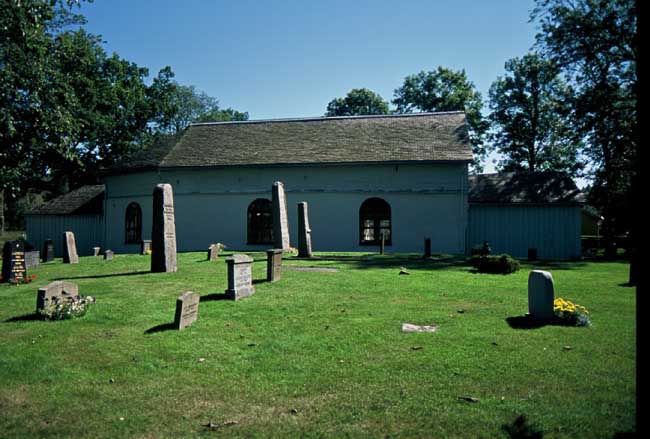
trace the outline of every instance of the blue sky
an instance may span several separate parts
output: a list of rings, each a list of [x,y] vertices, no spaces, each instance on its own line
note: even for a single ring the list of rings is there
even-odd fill
[[[81,11],[88,19],[87,30],[104,37],[106,50],[150,69],[151,78],[165,65],[171,65],[178,82],[195,87],[219,99],[221,106],[249,112],[251,119],[322,116],[330,99],[343,96],[353,88],[369,88],[388,100],[392,99],[394,89],[401,85],[405,76],[440,66],[464,70],[486,100],[490,84],[502,73],[505,61],[528,52],[534,42],[535,26],[528,22],[533,0],[375,1],[333,1],[173,0],[97,0],[82,6]]]

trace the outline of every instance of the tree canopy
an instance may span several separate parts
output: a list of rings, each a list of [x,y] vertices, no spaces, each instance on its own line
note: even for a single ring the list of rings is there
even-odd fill
[[[568,172],[573,175],[583,167],[578,158],[578,152],[581,145],[579,136],[575,136],[569,118],[571,111],[571,90],[559,75],[559,69],[551,62],[542,58],[537,54],[528,54],[523,57],[509,60],[505,63],[506,76],[498,78],[491,86],[489,93],[490,120],[492,131],[489,136],[491,147],[497,150],[503,157],[499,163],[499,169],[506,171],[528,170],[532,172],[548,170]]]
[[[388,102],[384,100],[381,96],[366,88],[352,89],[344,98],[336,98],[329,102],[327,108],[325,115],[329,117],[334,116],[374,115],[389,114]]]
[[[435,71],[422,71],[417,74],[406,77],[402,86],[394,90],[394,98],[392,102],[396,105],[398,113],[409,113],[414,111],[429,112],[458,111],[465,111],[467,119],[474,158],[473,167],[474,171],[481,171],[486,151],[484,144],[488,123],[482,116],[481,111],[483,104],[481,95],[476,89],[473,83],[469,81],[464,70],[455,71],[439,66]]]

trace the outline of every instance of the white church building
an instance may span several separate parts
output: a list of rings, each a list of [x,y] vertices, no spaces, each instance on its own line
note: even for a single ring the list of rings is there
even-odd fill
[[[527,248],[535,247],[540,258],[565,259],[580,256],[580,193],[571,180],[555,175],[538,175],[534,178],[518,178],[512,186],[513,175],[469,178],[468,167],[473,157],[464,112],[448,112],[382,116],[330,117],[193,124],[179,134],[104,172],[102,185],[84,187],[52,201],[27,216],[27,238],[37,249],[47,237],[58,243],[63,230],[75,231],[80,254],[89,254],[94,245],[120,253],[139,253],[142,240],[151,237],[153,187],[162,182],[173,186],[178,251],[204,251],[211,243],[220,242],[232,250],[251,251],[272,248],[271,188],[275,181],[282,181],[286,190],[291,245],[297,247],[297,202],[308,202],[313,251],[376,251],[381,233],[386,237],[386,252],[422,253],[426,237],[431,239],[433,253],[464,254],[487,239],[494,251],[507,251],[517,257],[525,257]],[[498,215],[500,231],[489,228],[490,215]],[[473,211],[481,218],[479,225],[469,217]],[[511,233],[517,242],[507,242]],[[528,220],[523,212],[533,212]]]

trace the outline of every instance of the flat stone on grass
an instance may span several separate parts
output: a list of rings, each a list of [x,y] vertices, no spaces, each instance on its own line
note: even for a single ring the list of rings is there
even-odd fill
[[[438,328],[438,326],[434,325],[417,325],[409,323],[403,323],[401,329],[402,332],[436,332]]]

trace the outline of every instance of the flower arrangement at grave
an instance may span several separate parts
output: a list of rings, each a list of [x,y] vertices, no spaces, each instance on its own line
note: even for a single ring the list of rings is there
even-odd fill
[[[215,244],[217,248],[217,252],[220,253],[225,249],[228,247],[225,244],[221,243],[217,243]]]
[[[146,255],[150,255],[152,254],[152,250],[150,249],[146,249],[148,250],[145,250],[144,254]]]
[[[553,303],[555,318],[558,323],[571,326],[590,326],[589,312],[585,307],[564,299],[562,298],[556,298]]]
[[[13,285],[28,284],[35,280],[36,279],[36,275],[34,273],[23,278],[14,279],[10,279],[10,284]],[[0,275],[0,282],[2,282],[3,278],[1,274]]]
[[[298,249],[294,247],[289,247],[287,251],[286,249],[286,253],[287,253],[293,256],[297,256],[299,253]]]
[[[95,298],[88,296],[80,296],[62,296],[54,297],[48,301],[44,308],[39,311],[41,318],[45,320],[65,320],[85,315],[90,305],[95,303]]]

